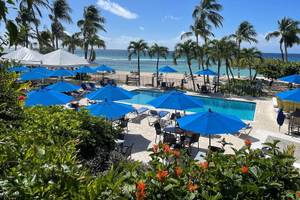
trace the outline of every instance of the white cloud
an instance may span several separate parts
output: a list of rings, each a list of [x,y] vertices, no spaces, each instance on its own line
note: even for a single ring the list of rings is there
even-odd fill
[[[144,31],[146,29],[142,26],[139,26],[139,30]]]
[[[116,3],[111,1],[112,0],[98,0],[97,3],[97,5],[101,8],[110,12],[121,17],[128,19],[135,19],[139,16],[137,14],[132,12],[127,9]]]
[[[178,21],[182,18],[171,15],[167,15],[163,17],[162,20],[163,21],[171,20],[174,21]]]

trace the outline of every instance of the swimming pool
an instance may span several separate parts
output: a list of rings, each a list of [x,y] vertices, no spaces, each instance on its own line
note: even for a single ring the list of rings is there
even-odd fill
[[[228,100],[219,98],[215,98],[205,97],[193,96],[198,99],[199,99],[203,102],[204,106],[205,107],[201,108],[191,109],[187,111],[198,112],[207,111],[209,107],[210,108],[214,111],[226,114],[229,114],[234,115],[238,117],[243,120],[253,120],[254,118],[255,111],[256,107],[256,103],[240,101],[232,100]],[[135,95],[132,99],[122,101],[128,103],[145,105],[150,101],[154,99],[163,94],[163,92],[162,91],[154,90],[144,90],[140,89],[132,91]]]

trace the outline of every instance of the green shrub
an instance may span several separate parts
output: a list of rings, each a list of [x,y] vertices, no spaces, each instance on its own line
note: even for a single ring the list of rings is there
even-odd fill
[[[262,92],[263,87],[262,82],[259,80],[255,81],[243,80],[235,80],[228,83],[227,82],[224,86],[223,84],[220,89],[222,93],[229,93],[234,94],[240,96],[247,96],[249,95],[254,97],[257,96],[262,96],[263,94],[263,90]]]

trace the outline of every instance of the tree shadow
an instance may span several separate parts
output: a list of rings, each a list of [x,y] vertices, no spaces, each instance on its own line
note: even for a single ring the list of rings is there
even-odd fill
[[[146,151],[147,151],[148,147],[151,142],[151,141],[142,136],[143,135],[130,133],[125,135],[125,141],[124,145],[128,146],[133,144],[132,152],[131,152],[132,154],[135,153]]]

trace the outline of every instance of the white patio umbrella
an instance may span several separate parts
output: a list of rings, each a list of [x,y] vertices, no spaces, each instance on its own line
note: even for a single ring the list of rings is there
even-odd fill
[[[36,51],[26,48],[27,47],[23,47],[21,48],[1,56],[2,59],[7,60],[18,62],[21,64],[26,65],[40,65],[42,60],[43,55],[39,53]]]
[[[44,55],[42,59],[42,66],[49,67],[76,67],[85,65],[89,65],[89,64],[87,60],[83,58],[70,53],[64,50],[60,49],[57,50]]]

